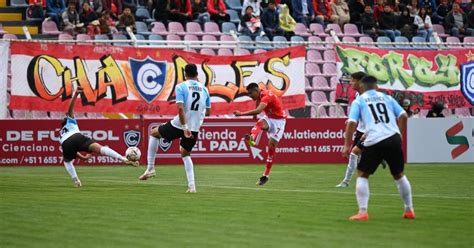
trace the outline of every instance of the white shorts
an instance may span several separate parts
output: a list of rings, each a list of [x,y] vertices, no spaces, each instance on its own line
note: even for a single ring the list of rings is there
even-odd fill
[[[279,142],[283,136],[284,131],[286,122],[286,119],[273,119],[266,116],[261,119],[261,120],[265,120],[267,123],[269,127],[267,134],[268,137],[273,139]]]

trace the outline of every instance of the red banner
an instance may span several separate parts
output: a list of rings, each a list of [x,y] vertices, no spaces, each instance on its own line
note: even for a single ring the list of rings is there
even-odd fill
[[[175,99],[174,92],[175,86],[185,80],[184,69],[189,62],[198,65],[198,79],[206,85],[212,98],[212,114],[229,114],[236,110],[247,109],[255,104],[246,94],[246,86],[253,82],[271,90],[281,98],[286,110],[305,106],[304,73],[305,48],[301,46],[275,50],[255,55],[235,56],[212,56],[169,49],[122,47],[102,45],[83,45],[28,42],[11,42],[11,60],[12,88],[10,108],[47,111],[65,111],[76,84],[81,86],[85,89],[81,97],[81,103],[76,104],[76,112],[100,112],[175,115],[177,110],[168,103]]]
[[[0,142],[1,140],[0,166],[29,165],[62,165],[63,160],[59,140],[60,121],[48,120],[0,120]],[[143,151],[142,120],[78,120],[79,127],[84,134],[100,144],[108,146],[119,153],[124,154],[128,144],[132,146],[138,145]],[[106,156],[94,155],[90,160],[84,161],[76,159],[74,163],[80,165],[117,165],[122,163],[114,159]]]
[[[469,48],[461,49],[453,49],[440,51],[434,50],[388,50],[376,48],[364,48],[363,47],[345,46],[336,46],[338,73],[338,77],[340,82],[337,87],[336,98],[343,100],[350,101],[354,94],[348,85],[352,73],[362,71],[377,78],[378,80],[379,89],[391,95],[397,100],[409,99],[411,102],[411,108],[430,109],[432,104],[436,102],[444,102],[450,108],[460,108],[471,107],[471,104],[466,100],[461,91],[460,82],[460,66],[474,60],[474,50]]]

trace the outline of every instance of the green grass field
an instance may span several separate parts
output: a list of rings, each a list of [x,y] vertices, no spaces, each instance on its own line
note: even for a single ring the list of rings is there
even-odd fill
[[[183,166],[158,167],[158,176],[144,183],[136,180],[145,168],[119,167],[78,167],[77,171],[84,185],[79,189],[74,188],[64,167],[0,167],[0,247],[250,247],[474,247],[474,196],[473,187],[474,165],[445,165],[408,165],[406,171],[412,184],[417,220],[402,220],[402,203],[388,170],[379,169],[370,181],[371,197],[369,203],[370,220],[366,222],[351,222],[346,219],[357,211],[353,183],[349,189],[335,189],[346,167],[331,165],[275,165],[270,181],[263,187],[254,186],[264,166],[195,166],[198,194],[185,194],[186,182]]]

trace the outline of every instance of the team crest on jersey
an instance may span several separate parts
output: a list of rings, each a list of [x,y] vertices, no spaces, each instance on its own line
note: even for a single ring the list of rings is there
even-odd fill
[[[167,73],[167,62],[163,61],[156,61],[148,57],[143,60],[129,59],[135,87],[143,99],[149,103],[150,103],[160,94],[164,87],[165,82]]]
[[[141,133],[139,131],[133,130],[128,130],[123,133],[124,141],[127,147],[135,147],[139,145],[141,137]]]
[[[463,94],[468,101],[472,105],[474,105],[474,61],[471,61],[471,62],[464,64],[461,65],[461,90]]]
[[[165,139],[161,138],[159,140],[159,145],[160,149],[164,152],[167,152],[170,148],[172,144],[172,141],[169,141]]]

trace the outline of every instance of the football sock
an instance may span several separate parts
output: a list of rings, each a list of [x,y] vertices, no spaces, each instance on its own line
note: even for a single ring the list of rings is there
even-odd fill
[[[126,159],[121,155],[112,149],[108,147],[104,146],[100,149],[101,156],[102,155],[103,155],[118,159],[118,160],[123,161]]]
[[[266,163],[266,167],[265,171],[263,175],[268,177],[270,173],[272,167],[274,155],[275,155],[275,148],[269,146],[268,149],[268,154]]]
[[[411,186],[406,176],[404,176],[397,180],[395,181],[397,185],[398,190],[402,199],[404,202],[405,210],[411,210],[413,209],[412,198]]]
[[[67,171],[71,177],[72,179],[77,178],[79,177],[77,176],[75,168],[72,161],[68,161],[70,162],[64,162],[64,165]]]
[[[356,196],[359,208],[359,213],[362,214],[368,213],[367,212],[369,196],[369,186],[368,179],[363,177],[359,177],[357,178],[356,187]]]
[[[147,153],[147,170],[149,171],[154,169],[155,163],[156,154],[159,141],[159,139],[155,137],[151,136],[149,136],[148,148]]]
[[[253,128],[251,130],[251,135],[254,141],[255,141],[257,136],[260,132],[263,126],[263,123],[261,122],[257,122]]]
[[[357,166],[359,156],[353,153],[351,153],[349,157],[349,160],[345,176],[343,181],[347,183],[349,183]]]
[[[184,165],[188,182],[188,186],[191,187],[195,187],[194,174],[193,168],[193,164],[192,160],[190,156],[187,156],[182,158]]]

